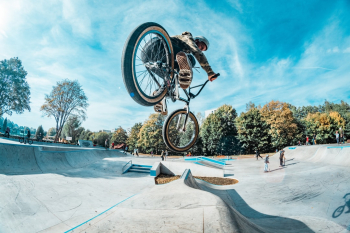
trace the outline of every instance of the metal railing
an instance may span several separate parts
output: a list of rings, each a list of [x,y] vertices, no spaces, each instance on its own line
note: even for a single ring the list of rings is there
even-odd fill
[[[123,166],[122,170],[122,174],[123,174],[129,170],[132,165],[132,160],[131,160]],[[129,165],[131,166],[126,166]]]

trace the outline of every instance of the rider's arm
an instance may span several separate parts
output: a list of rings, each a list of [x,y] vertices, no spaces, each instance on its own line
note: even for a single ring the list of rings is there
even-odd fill
[[[185,32],[180,36],[177,37],[187,44],[190,51],[195,57],[201,66],[206,72],[208,75],[209,76],[210,76],[215,74],[210,66],[206,57],[202,51],[198,48],[190,32]]]

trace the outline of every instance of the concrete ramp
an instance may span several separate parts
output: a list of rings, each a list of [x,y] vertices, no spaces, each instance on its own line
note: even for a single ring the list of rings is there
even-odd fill
[[[284,150],[286,151],[285,155],[287,159],[295,158],[296,159],[314,163],[325,164],[329,165],[330,164],[340,166],[350,167],[350,144],[339,145],[335,144],[331,145],[318,145],[308,146],[290,147],[286,147]],[[279,153],[277,153],[275,157],[279,157]]]
[[[350,167],[350,146],[323,146],[319,148],[319,150],[308,160],[311,162],[327,164],[330,164],[340,166]]]
[[[126,155],[116,151],[87,149],[80,149],[80,150],[68,148],[60,148],[22,145],[0,144],[0,174],[30,174],[43,173],[55,171],[66,171],[67,169],[80,168],[91,164],[104,158],[115,156],[125,157]]]
[[[34,150],[37,148],[29,146],[21,146],[1,144],[0,147],[0,173],[7,173],[5,174],[14,173],[18,173],[22,172],[31,173],[40,173],[42,172],[37,163]]]

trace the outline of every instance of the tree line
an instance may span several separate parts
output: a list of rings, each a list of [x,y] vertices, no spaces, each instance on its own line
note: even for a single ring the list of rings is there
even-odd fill
[[[340,104],[325,101],[323,105],[315,106],[308,106],[296,107],[288,103],[277,101],[272,101],[262,106],[257,106],[251,102],[246,105],[246,110],[238,116],[236,110],[230,105],[224,105],[220,107],[214,112],[204,119],[200,113],[197,114],[200,124],[200,130],[199,137],[195,145],[190,150],[191,154],[208,156],[221,154],[226,155],[236,155],[246,153],[253,153],[257,149],[262,152],[272,152],[287,146],[296,145],[300,142],[304,144],[307,136],[311,139],[315,133],[317,143],[322,144],[335,142],[335,134],[341,127],[345,136],[350,135],[350,105],[342,100]],[[157,154],[166,149],[161,132],[165,117],[159,114],[151,114],[147,120],[143,123],[137,123],[128,131],[128,137],[126,141],[130,149],[138,148],[141,152],[148,153],[152,151]]]

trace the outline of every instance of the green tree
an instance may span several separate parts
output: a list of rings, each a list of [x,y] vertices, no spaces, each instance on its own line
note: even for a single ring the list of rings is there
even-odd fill
[[[75,115],[73,115],[69,117],[64,126],[62,132],[61,137],[64,138],[68,137],[72,137],[72,141],[75,142],[78,138],[81,133],[84,129],[83,127],[80,127],[81,123],[82,123],[79,117]]]
[[[3,123],[2,130],[4,133],[6,131],[7,127],[7,118],[6,118]]]
[[[13,111],[19,114],[23,113],[26,110],[30,111],[30,88],[26,80],[27,73],[24,69],[21,62],[18,58],[12,58],[9,60],[4,60],[0,61],[0,117],[4,114],[12,115]]]
[[[296,143],[300,137],[297,123],[293,115],[293,113],[290,109],[288,104],[283,102],[276,101],[272,101],[263,106],[264,107],[260,110],[263,118],[270,126],[269,134],[271,137],[271,143],[274,148],[282,148],[289,145]]]
[[[338,112],[331,112],[329,113],[316,113],[312,114],[310,113],[305,120],[306,124],[306,131],[308,136],[313,135],[313,133],[316,133],[316,139],[318,143],[333,143],[335,140],[335,134],[337,130],[339,130],[340,127],[344,128],[345,124],[345,121]]]
[[[80,134],[79,136],[79,140],[90,140],[90,141],[94,138],[92,138],[94,134],[95,133],[91,132],[88,128],[87,130],[83,130]]]
[[[55,142],[61,134],[63,127],[69,116],[79,116],[83,120],[85,120],[86,114],[86,110],[88,106],[87,100],[88,100],[78,81],[71,81],[65,78],[65,80],[57,82],[57,86],[54,86],[53,89],[49,95],[45,95],[45,103],[42,105],[40,110],[43,111],[43,114],[49,117],[54,116],[56,123],[56,130],[57,132]]]
[[[200,130],[200,135],[203,145],[203,151],[204,155],[212,155],[216,153],[220,153],[224,149],[226,154],[237,154],[241,150],[241,146],[238,140],[236,140],[237,132],[235,125],[235,119],[237,116],[236,110],[229,105],[223,105],[217,109],[214,113],[210,114],[204,121]]]
[[[140,122],[141,123],[137,123],[131,128],[128,139],[127,140],[127,144],[130,150],[131,151],[132,151],[137,148],[138,148],[138,144],[137,143],[139,139],[139,133],[142,126],[142,123]]]
[[[48,136],[55,136],[56,134],[56,128],[55,127],[51,127],[51,129],[50,127],[47,133]]]
[[[111,137],[111,142],[114,142],[115,144],[126,143],[128,138],[126,130],[124,130],[120,125],[119,127],[113,134],[112,139]]]
[[[147,152],[154,151],[155,154],[159,154],[160,149],[165,151],[166,147],[163,141],[162,134],[162,128],[165,120],[165,116],[155,113],[156,114],[151,114],[149,117],[142,126],[139,133],[139,139],[137,143],[137,144],[141,149],[143,152]]]
[[[249,109],[246,113],[241,113],[239,117],[236,118],[236,126],[238,131],[238,135],[237,137],[242,144],[243,148],[245,148],[248,153],[252,153],[257,149],[263,152],[269,151],[270,143],[271,139],[268,133],[269,131],[269,126],[266,121],[264,121],[259,110],[254,107]]]
[[[42,125],[40,125],[40,127],[39,125],[35,134],[35,138],[40,139],[42,139],[44,136],[44,131]]]
[[[93,140],[93,143],[100,146],[104,147],[105,146],[105,142],[106,138],[108,140],[110,139],[110,135],[108,133],[104,132],[100,132],[96,134]]]

